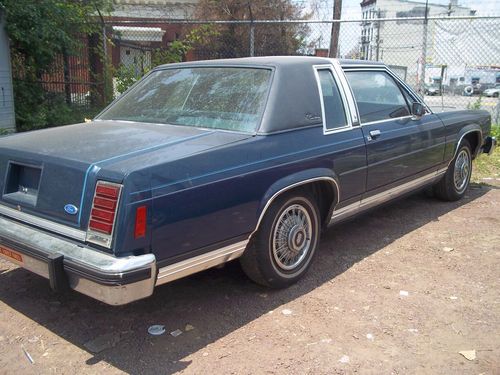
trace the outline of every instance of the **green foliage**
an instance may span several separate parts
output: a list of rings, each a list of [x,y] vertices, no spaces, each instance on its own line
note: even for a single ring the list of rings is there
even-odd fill
[[[30,82],[15,80],[14,84],[16,112],[16,123],[17,131],[25,131],[39,129],[54,126],[83,122],[85,118],[92,117],[98,110],[75,105],[69,106],[65,101],[64,93],[46,93],[40,85],[34,85]]]
[[[305,7],[299,2],[291,0],[257,0],[251,1],[229,0],[199,0],[195,16],[200,19],[221,20],[225,21],[240,20],[257,20],[261,19],[272,20],[297,20],[310,18],[313,14],[305,11]],[[307,24],[292,23],[288,24],[253,24],[254,55],[290,55],[307,53],[309,47],[307,42],[310,29]],[[220,24],[218,28],[220,36],[203,45],[199,52],[202,58],[241,57],[250,55],[250,40],[251,28],[249,24],[242,25],[232,24]]]
[[[467,108],[467,109],[472,110],[480,110],[482,105],[482,96],[480,95],[477,99],[477,100],[471,103],[468,103]]]
[[[75,1],[45,0],[39,1],[0,0],[0,6],[6,14],[6,31],[11,40],[14,54],[22,55],[25,59],[26,66],[29,70],[33,69],[35,74],[48,69],[52,63],[55,56],[64,52],[71,53],[79,44],[76,34],[89,34],[97,30],[98,26],[93,18],[96,9],[109,9],[111,0]]]
[[[119,68],[115,72],[114,76],[116,81],[116,89],[119,94],[124,92],[138,80],[140,79],[143,74],[140,73],[135,65],[128,66],[121,64]]]
[[[151,63],[152,67],[165,64],[181,62],[189,51],[206,42],[211,38],[218,35],[218,31],[211,25],[203,25],[192,30],[181,40],[176,40],[170,43],[167,49],[155,49],[152,53]],[[146,66],[145,61],[140,60],[133,65],[126,66],[122,64],[115,72],[114,76],[116,81],[116,89],[120,94],[125,91],[151,69]]]
[[[57,0],[29,1],[9,0],[0,0],[0,12],[6,16],[6,31],[10,39],[12,65],[14,80],[14,94],[17,130],[22,131],[63,124],[71,122],[74,117],[80,119],[79,110],[74,111],[64,101],[59,94],[47,93],[40,82],[44,73],[49,73],[56,58],[62,54],[71,54],[79,48],[82,39],[76,36],[88,35],[100,30],[94,15],[97,10],[106,11],[110,9],[112,0],[63,1]]]
[[[495,137],[500,141],[500,124],[493,124],[491,130],[491,135]]]

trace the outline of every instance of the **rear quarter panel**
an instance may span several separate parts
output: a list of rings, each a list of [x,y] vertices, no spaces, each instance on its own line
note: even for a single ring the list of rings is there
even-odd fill
[[[219,148],[148,168],[147,173],[152,182],[150,192],[130,191],[128,206],[133,207],[139,204],[148,204],[152,207],[151,228],[151,247],[159,261],[184,257],[200,252],[208,251],[210,247],[232,239],[247,238],[254,230],[263,207],[273,193],[286,185],[315,176],[328,173],[337,180],[341,190],[340,200],[348,200],[361,195],[364,191],[366,180],[366,151],[361,129],[357,128],[347,132],[324,135],[321,125],[272,135],[260,135]]]

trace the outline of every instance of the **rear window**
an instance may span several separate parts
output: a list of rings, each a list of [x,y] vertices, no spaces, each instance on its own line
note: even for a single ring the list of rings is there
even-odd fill
[[[128,92],[97,118],[104,120],[121,120],[154,123],[158,123],[246,132],[254,132],[260,123],[266,100],[272,71],[267,69],[250,68],[211,67],[202,68],[191,68],[167,69],[153,72]]]

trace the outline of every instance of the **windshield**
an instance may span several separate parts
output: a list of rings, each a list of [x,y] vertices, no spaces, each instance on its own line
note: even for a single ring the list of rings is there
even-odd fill
[[[258,127],[264,108],[272,70],[253,68],[209,67],[197,67],[160,70],[152,73],[140,82],[97,118],[103,120],[122,120],[153,123],[158,123],[249,132],[254,132]]]

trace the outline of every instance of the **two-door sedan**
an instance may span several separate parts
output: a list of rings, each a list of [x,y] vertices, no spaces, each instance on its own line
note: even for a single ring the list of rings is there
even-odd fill
[[[472,161],[480,152],[492,153],[497,140],[490,136],[491,118],[485,111],[461,111],[434,113],[406,84],[381,63],[308,57],[263,57],[170,64],[156,68],[105,109],[92,122],[8,136],[0,140],[0,256],[50,280],[53,290],[70,288],[109,304],[119,305],[150,296],[156,286],[238,258],[249,278],[268,287],[285,287],[302,278],[313,261],[322,231],[331,225],[417,189],[432,187],[437,197],[452,201],[464,197],[471,175]]]

